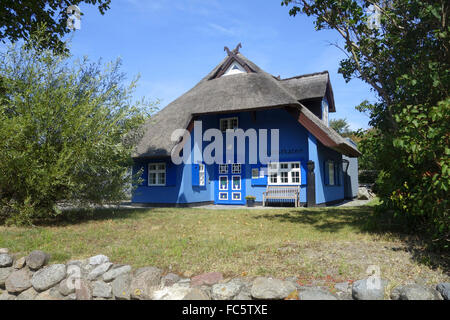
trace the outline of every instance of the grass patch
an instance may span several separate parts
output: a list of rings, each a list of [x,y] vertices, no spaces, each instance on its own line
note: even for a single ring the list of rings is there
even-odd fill
[[[391,230],[381,232],[372,221],[373,206],[360,207],[298,208],[290,208],[271,210],[221,210],[165,208],[118,210],[96,210],[92,215],[84,215],[81,221],[60,221],[56,224],[31,227],[0,227],[0,246],[24,254],[38,248],[51,254],[53,263],[88,257],[99,253],[106,254],[115,262],[131,264],[135,267],[154,265],[177,273],[189,272],[194,274],[218,270],[228,276],[249,275],[270,275],[280,277],[297,276],[305,281],[353,280],[365,277],[366,268],[371,264],[380,265],[383,277],[403,282],[419,277],[430,283],[449,279],[445,266],[446,256],[427,256],[426,261],[433,260],[432,264],[422,264],[415,250],[420,250],[391,226]]]

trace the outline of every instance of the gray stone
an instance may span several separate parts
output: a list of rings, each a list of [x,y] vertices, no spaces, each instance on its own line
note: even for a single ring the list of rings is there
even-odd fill
[[[298,293],[299,300],[338,300],[336,296],[325,290],[318,288],[310,288],[302,290]]]
[[[384,296],[385,288],[388,281],[380,279],[379,283],[372,283],[372,279],[363,279],[354,282],[352,288],[352,295],[353,299],[358,300],[383,300]]]
[[[14,295],[12,295],[7,292],[4,292],[0,294],[0,301],[11,300],[15,300],[16,298],[16,296]]]
[[[62,300],[76,300],[77,298],[75,293],[73,293],[68,295]]]
[[[184,300],[211,300],[210,296],[203,290],[201,288],[195,287],[190,289],[183,299]]]
[[[358,188],[357,199],[360,200],[369,200],[374,197],[373,196],[369,190],[365,187],[360,187]]]
[[[18,259],[14,262],[13,267],[16,269],[22,269],[26,264],[26,257],[22,257]]]
[[[450,300],[450,283],[446,282],[448,283],[440,283],[436,286],[436,290],[440,293],[445,300]]]
[[[130,288],[131,292],[131,297],[135,299],[140,299],[144,300],[147,299],[151,299],[153,293],[159,285],[161,280],[162,270],[154,267],[144,267],[136,270],[131,282]]]
[[[287,297],[291,293],[296,290],[295,285],[290,282],[277,279],[262,277],[257,277],[253,282],[251,289],[251,296],[256,299],[283,299]]]
[[[394,300],[442,300],[437,290],[416,284],[410,284],[403,286],[399,286],[393,289],[391,293],[391,299]]]
[[[114,297],[119,300],[130,300],[131,296],[131,294],[130,287],[132,278],[131,274],[127,273],[118,276],[113,280],[111,284]]]
[[[171,286],[178,282],[180,279],[180,277],[176,274],[172,273],[168,273],[168,274],[163,277],[162,276],[161,285],[164,286]]]
[[[8,254],[9,252],[10,251],[6,248],[0,248],[0,254]]]
[[[4,254],[0,254],[0,267],[2,268],[11,266],[13,263],[13,257],[10,255],[6,253],[2,253]]]
[[[49,256],[44,252],[39,250],[35,250],[30,253],[26,258],[26,264],[31,270],[35,270],[39,269],[45,265],[48,261],[49,260]]]
[[[75,279],[70,277],[67,278],[62,280],[59,284],[58,289],[60,293],[64,296],[71,295],[69,294],[75,293],[76,281],[78,280],[79,282],[79,279]]]
[[[62,300],[65,298],[59,292],[57,288],[52,288],[38,294],[35,298],[35,300]]]
[[[32,274],[28,268],[23,268],[23,269],[15,271],[12,272],[6,280],[5,283],[6,290],[11,293],[19,293],[31,287],[31,280]]]
[[[36,272],[32,277],[31,282],[34,288],[38,291],[44,291],[57,284],[66,277],[66,266],[63,264],[55,264],[46,267]]]
[[[83,279],[80,279],[78,284],[75,289],[76,299],[79,300],[92,300],[92,290],[90,284],[87,280]]]
[[[176,283],[170,286],[167,286],[153,292],[152,299],[155,300],[182,300],[191,290],[192,289],[188,286]]]
[[[97,266],[88,274],[87,279],[90,280],[94,280],[108,271],[113,264],[109,262],[105,262],[107,263],[103,263]]]
[[[212,297],[215,300],[230,300],[234,298],[241,290],[244,284],[237,279],[235,279],[230,281],[231,282],[217,284],[213,285],[211,289]]]
[[[240,293],[233,298],[233,300],[252,300],[252,299],[251,295],[250,290],[244,289],[242,289]]]
[[[96,266],[105,263],[109,262],[109,258],[107,256],[103,255],[97,255],[90,258],[89,259],[89,264],[93,266]]]
[[[123,274],[130,273],[132,269],[131,266],[127,265],[123,266],[122,266],[115,268],[114,268],[103,274],[102,279],[103,277],[103,281],[108,282],[113,280],[117,277]]]
[[[350,291],[351,293],[351,289],[348,282],[343,282],[339,283],[336,283],[334,287],[337,291],[344,292],[346,293]]]
[[[32,287],[30,287],[30,288],[24,291],[17,296],[16,300],[34,300],[38,294],[38,292]]]
[[[0,268],[0,288],[5,288],[5,282],[6,280],[9,276],[14,270],[12,267],[7,267],[5,268]]]
[[[93,297],[106,298],[111,298],[112,296],[112,290],[111,286],[103,281],[100,280],[98,281],[93,282],[92,286],[93,290],[93,294],[92,292]]]

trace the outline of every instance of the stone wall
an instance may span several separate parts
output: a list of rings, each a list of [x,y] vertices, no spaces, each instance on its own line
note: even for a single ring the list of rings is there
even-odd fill
[[[398,300],[448,300],[450,293],[450,283],[441,283],[432,288],[416,284],[412,284],[395,288],[387,293],[387,280],[372,278],[364,279],[351,283],[347,282],[335,284],[334,291],[327,287],[311,287],[299,285],[296,278],[278,279],[267,277],[247,277],[224,279],[222,274],[218,272],[206,273],[189,278],[166,272],[156,267],[145,267],[133,270],[130,265],[113,264],[105,255],[99,255],[83,260],[70,261],[64,264],[49,264],[49,254],[37,250],[24,257],[9,253],[8,249],[0,249],[0,300],[103,300],[108,299],[127,300],[131,299],[176,300],[235,300],[274,299],[325,300],[381,300],[387,298]]]

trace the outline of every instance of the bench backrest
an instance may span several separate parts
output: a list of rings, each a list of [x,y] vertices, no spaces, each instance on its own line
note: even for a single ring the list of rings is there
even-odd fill
[[[294,197],[298,195],[300,191],[300,187],[298,186],[267,186],[266,193],[267,196],[274,197]]]

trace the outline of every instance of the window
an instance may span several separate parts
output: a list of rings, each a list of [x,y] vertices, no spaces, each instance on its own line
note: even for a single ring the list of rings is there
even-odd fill
[[[252,171],[252,179],[258,179],[259,177],[259,172],[258,168],[253,168]]]
[[[148,165],[148,185],[151,186],[162,186],[166,185],[166,164],[164,163],[152,163]]]
[[[219,173],[222,174],[227,174],[228,172],[228,165],[224,164],[220,164],[219,167]]]
[[[241,188],[241,177],[239,176],[233,176],[232,179],[232,190],[240,190]]]
[[[219,195],[219,199],[222,200],[228,200],[228,193],[226,192],[220,192]]]
[[[241,200],[241,193],[239,192],[235,193],[234,191],[232,194],[232,199],[235,200]]]
[[[280,163],[270,163],[268,167],[269,184],[274,185],[297,185],[301,183],[300,174],[300,162],[282,162]]]
[[[226,176],[223,176],[219,177],[219,190],[228,190],[228,177]]]
[[[340,168],[338,163],[334,161],[329,160],[325,162],[325,184],[331,186],[340,185],[339,168]]]
[[[205,184],[205,165],[203,164],[199,164],[199,184],[200,186],[204,186]]]
[[[232,117],[234,118],[226,118],[220,119],[220,129],[222,132],[226,132],[227,129],[233,129],[233,130],[238,128],[238,118],[236,117]]]
[[[240,174],[241,172],[241,164],[232,164],[232,174]]]
[[[234,61],[224,74],[224,76],[232,75],[235,74],[244,73],[246,72],[244,68],[238,63]]]

